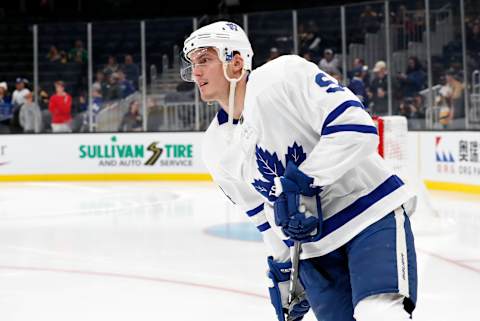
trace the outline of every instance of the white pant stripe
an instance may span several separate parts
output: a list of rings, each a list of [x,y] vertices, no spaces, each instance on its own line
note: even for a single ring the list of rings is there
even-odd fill
[[[397,265],[398,285],[399,293],[405,296],[405,297],[409,297],[409,288],[408,267],[408,263],[407,248],[405,232],[404,224],[405,220],[403,207],[402,209],[401,207],[395,210],[396,230],[396,245]]]

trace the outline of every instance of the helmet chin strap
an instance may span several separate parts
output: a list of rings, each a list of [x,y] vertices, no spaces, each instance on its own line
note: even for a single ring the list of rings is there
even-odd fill
[[[237,83],[241,80],[245,73],[245,69],[242,68],[242,70],[241,75],[237,78],[230,78],[227,73],[227,69],[228,63],[224,62],[226,63],[223,63],[223,69],[225,78],[229,81],[230,85],[229,91],[228,108],[228,120],[229,126],[233,127],[235,100],[235,94]]]

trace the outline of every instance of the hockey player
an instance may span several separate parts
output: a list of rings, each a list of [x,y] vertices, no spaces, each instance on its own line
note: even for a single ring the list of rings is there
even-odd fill
[[[312,63],[293,55],[281,56],[252,71],[253,52],[248,38],[239,26],[230,22],[216,22],[194,31],[184,43],[182,78],[197,83],[202,100],[209,102],[216,101],[221,107],[205,134],[203,149],[204,161],[214,180],[232,201],[241,207],[262,233],[269,250],[268,264],[271,283],[269,293],[279,321],[301,320],[310,307],[319,321],[382,321],[409,320],[416,303],[416,258],[412,233],[408,216],[413,212],[415,199],[400,178],[391,171],[377,153],[378,137],[374,124],[355,95]],[[298,290],[296,300],[289,302],[290,250],[294,240],[301,242]]]

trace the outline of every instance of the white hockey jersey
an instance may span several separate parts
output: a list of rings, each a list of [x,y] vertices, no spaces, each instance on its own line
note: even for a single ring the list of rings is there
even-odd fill
[[[402,205],[410,215],[414,209],[414,196],[377,153],[378,140],[377,131],[372,120],[355,95],[313,64],[297,56],[282,56],[254,70],[248,78],[242,121],[232,127],[228,124],[226,111],[220,110],[206,132],[203,144],[203,158],[214,180],[231,200],[242,208],[261,232],[275,260],[286,261],[289,257],[289,247],[294,243],[287,239],[275,223],[273,212],[274,192],[274,177],[282,176],[288,161],[292,161],[307,175],[314,178],[314,184],[323,188],[320,194],[323,214],[323,225],[321,233],[314,240],[302,244],[301,259],[324,255],[343,245],[368,226]]]

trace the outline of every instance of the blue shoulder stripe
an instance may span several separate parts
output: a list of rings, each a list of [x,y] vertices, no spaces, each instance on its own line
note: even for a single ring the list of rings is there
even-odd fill
[[[321,135],[327,135],[339,132],[345,131],[349,131],[363,133],[377,134],[377,129],[375,126],[363,125],[332,125],[334,126],[325,127],[322,131]]]
[[[248,211],[245,213],[250,217],[251,217],[255,215],[264,210],[264,203],[261,204],[255,208]]]
[[[364,106],[361,102],[353,100],[349,100],[344,102],[333,110],[327,117],[322,127],[322,131],[331,123],[337,118],[347,109],[350,107],[357,107],[364,108]]]

